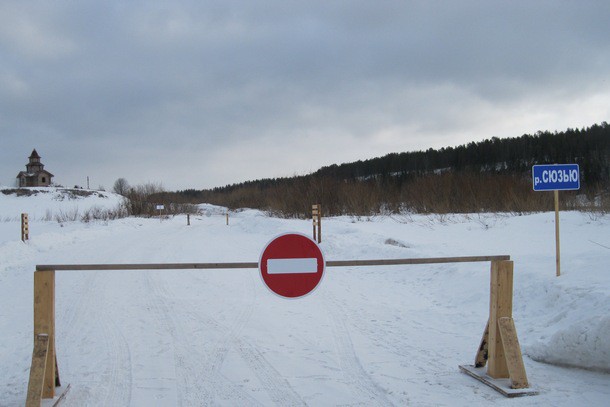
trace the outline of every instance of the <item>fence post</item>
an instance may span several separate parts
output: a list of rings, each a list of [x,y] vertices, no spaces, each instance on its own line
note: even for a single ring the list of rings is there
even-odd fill
[[[313,234],[313,240],[318,242],[316,243],[321,243],[321,208],[321,204],[313,204],[312,207]]]
[[[39,335],[44,334],[48,335],[48,345],[47,358],[45,366],[42,393],[42,398],[53,398],[55,395],[55,389],[56,385],[59,381],[56,365],[55,340],[55,270],[46,270],[34,272],[34,336],[35,340]]]
[[[26,213],[22,213],[21,216],[21,240],[24,242],[29,239],[29,223],[28,214]]]

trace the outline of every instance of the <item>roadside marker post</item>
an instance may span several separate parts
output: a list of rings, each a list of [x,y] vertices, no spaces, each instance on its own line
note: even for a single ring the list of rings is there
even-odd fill
[[[313,240],[318,242],[318,244],[322,242],[321,235],[321,217],[322,219],[321,204],[313,204],[312,207],[312,211],[313,233]]]
[[[21,216],[21,240],[24,242],[29,239],[29,218],[27,213],[22,213]]]
[[[559,190],[576,190],[580,189],[580,173],[578,164],[554,164],[550,165],[534,165],[532,168],[532,178],[534,191],[554,191],[555,225],[556,255],[556,275],[558,278],[561,274],[560,267],[560,238],[559,215]]]

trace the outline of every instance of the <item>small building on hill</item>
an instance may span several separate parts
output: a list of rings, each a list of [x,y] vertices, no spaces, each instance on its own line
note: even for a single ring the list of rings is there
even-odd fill
[[[21,171],[17,176],[19,187],[43,187],[50,186],[54,175],[44,169],[44,165],[40,161],[40,156],[34,148],[29,158],[29,162],[26,166],[26,171]]]

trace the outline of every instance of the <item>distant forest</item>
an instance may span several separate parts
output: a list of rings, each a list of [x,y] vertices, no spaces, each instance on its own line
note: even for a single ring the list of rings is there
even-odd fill
[[[455,147],[389,154],[378,158],[324,167],[311,174],[286,178],[263,179],[206,190],[191,189],[165,194],[165,199],[185,203],[211,203],[235,209],[247,207],[261,209],[280,216],[304,218],[310,216],[311,204],[320,202],[326,215],[369,215],[400,212],[423,213],[527,212],[552,210],[552,194],[532,191],[531,168],[533,164],[576,163],[580,165],[581,191],[562,192],[562,206],[566,209],[598,208],[607,211],[610,189],[610,126],[605,122],[582,129],[570,129],[560,132],[540,131],[532,135],[504,139],[494,138]]]

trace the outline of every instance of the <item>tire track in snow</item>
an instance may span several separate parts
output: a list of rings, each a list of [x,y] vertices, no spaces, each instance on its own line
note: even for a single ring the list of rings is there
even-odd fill
[[[201,312],[193,312],[198,307],[187,301],[180,308],[180,312],[183,318],[186,316],[201,326],[203,330],[215,332],[219,335],[216,341],[202,357],[205,361],[205,368],[199,375],[195,374],[196,379],[203,383],[207,382],[215,393],[215,397],[208,397],[208,401],[214,402],[218,397],[225,399],[230,395],[230,399],[238,398],[238,405],[261,405],[255,399],[240,386],[232,384],[220,371],[230,349],[234,349],[259,380],[262,387],[276,405],[283,406],[302,406],[307,405],[275,368],[268,361],[257,347],[242,337],[241,333],[253,314],[255,307],[254,281],[250,280],[251,287],[247,290],[251,297],[247,299],[247,304],[240,307],[236,318],[230,324],[222,323],[212,317]],[[177,298],[177,296],[170,293],[163,287],[151,280],[151,289],[162,303],[168,298]]]
[[[183,329],[182,325],[176,323],[176,319],[171,316],[175,313],[162,290],[154,281],[152,276],[145,271],[142,275],[146,294],[145,298],[148,310],[152,311],[161,328],[171,336],[172,340],[174,363],[176,371],[178,406],[212,405],[213,396],[199,376],[199,370],[194,361],[201,360],[201,354],[191,345],[193,349],[186,349],[182,342],[191,336]]]
[[[283,378],[278,371],[274,368],[257,348],[245,343],[241,339],[236,339],[235,344],[240,355],[253,371],[256,375],[273,402],[277,405],[282,406],[306,406],[306,404],[302,399],[292,388],[286,379]]]
[[[178,298],[171,294],[151,277],[147,274],[145,283],[150,293],[149,304],[156,313],[165,329],[172,335],[174,342],[176,367],[182,389],[178,389],[180,405],[205,406],[216,405],[219,397],[225,403],[232,405],[258,405],[259,403],[255,400],[240,387],[232,384],[218,372],[228,352],[226,337],[239,330],[247,323],[251,314],[251,307],[245,308],[231,328],[219,325],[216,321],[203,319],[201,315],[192,310],[192,304],[176,306],[169,303],[169,298]],[[194,325],[202,326],[199,330],[220,332],[224,333],[223,337],[212,345],[206,344],[205,351],[201,351],[192,343],[187,343],[188,338],[194,337],[183,324],[184,319],[198,322]],[[180,318],[175,317],[177,310],[180,314]]]
[[[78,386],[78,380],[73,385],[73,390],[68,393],[65,401],[66,405],[79,405],[91,403],[91,397],[96,399],[95,403],[105,406],[129,405],[131,400],[131,385],[132,381],[131,366],[131,354],[126,340],[117,324],[111,320],[107,311],[107,304],[104,299],[108,284],[108,279],[99,277],[101,273],[97,272],[86,278],[83,289],[76,299],[69,304],[62,315],[67,319],[63,331],[56,332],[58,341],[66,337],[68,344],[65,349],[85,348],[92,344],[97,347],[91,351],[97,354],[86,360],[105,355],[99,364],[94,363],[93,372],[83,372],[82,377],[95,377],[94,381],[79,380],[89,385]],[[82,330],[83,326],[87,326],[93,318],[97,322],[95,331]],[[61,355],[57,355],[60,372],[62,372]],[[101,338],[102,351],[98,348],[96,338]],[[75,343],[73,337],[83,341],[87,344]],[[87,338],[89,334],[94,338]]]
[[[353,343],[347,327],[345,323],[346,314],[337,301],[325,293],[325,304],[332,319],[332,325],[333,335],[337,349],[339,358],[339,364],[345,378],[351,386],[363,401],[359,404],[365,406],[391,406],[392,402],[387,397],[387,391],[377,384],[364,369],[355,351]]]

